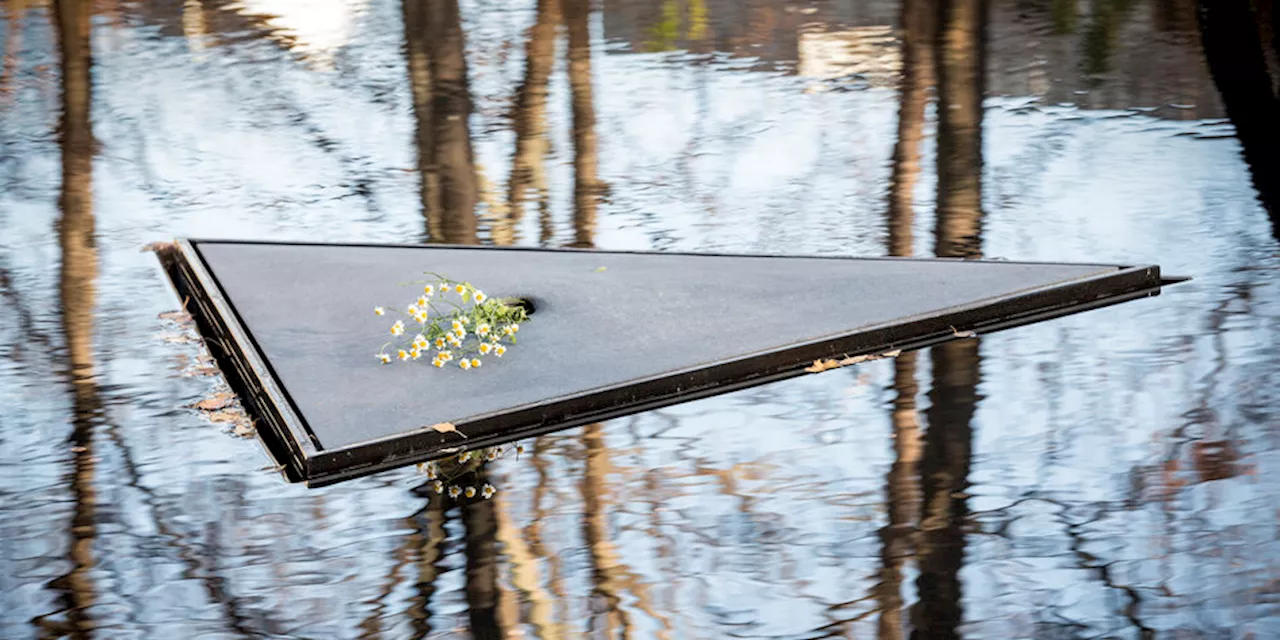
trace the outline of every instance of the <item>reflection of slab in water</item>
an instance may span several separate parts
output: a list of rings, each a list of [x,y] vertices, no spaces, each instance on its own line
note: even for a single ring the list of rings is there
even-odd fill
[[[264,442],[295,480],[325,484],[441,456],[449,447],[489,445],[799,375],[817,359],[917,348],[958,338],[957,330],[987,332],[1158,293],[1162,283],[1158,267],[942,260],[697,255],[433,246],[326,245],[181,240],[161,254],[170,275],[227,376],[254,417]],[[370,313],[374,305],[405,303],[418,291],[398,283],[421,278],[426,270],[473,282],[495,297],[521,297],[534,304],[535,313],[508,356],[476,371],[439,370],[424,362],[383,366],[374,358],[389,322]],[[453,422],[470,438],[434,432],[427,424]]]

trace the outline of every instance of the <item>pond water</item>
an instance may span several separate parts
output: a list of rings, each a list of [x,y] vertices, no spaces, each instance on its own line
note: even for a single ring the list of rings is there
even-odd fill
[[[1249,167],[1202,53],[1194,3],[1181,0],[1010,0],[925,2],[921,0],[558,0],[110,0],[52,5],[42,0],[4,0],[0,19],[0,637],[580,638],[904,638],[1268,638],[1280,628],[1280,246]],[[259,445],[189,406],[219,389],[189,331],[162,315],[180,306],[146,244],[176,237],[468,243],[788,254],[968,256],[1148,264],[1195,277],[1160,296],[902,356],[542,436],[486,469],[497,495],[461,506],[426,491],[426,477],[408,468],[317,490],[283,483]]]

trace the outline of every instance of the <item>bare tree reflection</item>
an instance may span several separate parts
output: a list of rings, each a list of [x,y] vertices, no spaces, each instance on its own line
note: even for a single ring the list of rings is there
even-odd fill
[[[932,384],[926,416],[928,426],[919,463],[922,511],[917,541],[919,573],[916,583],[919,600],[911,609],[912,638],[957,638],[962,615],[961,585],[958,574],[963,563],[965,539],[963,525],[968,510],[966,492],[972,452],[972,419],[977,405],[980,364],[978,339],[948,342],[930,349]],[[986,0],[944,0],[940,3],[937,52],[938,78],[938,194],[935,228],[936,254],[941,257],[976,257],[981,255],[982,104],[986,15]]]
[[[888,200],[889,254],[895,256],[910,256],[913,252],[913,195],[920,171],[920,144],[923,134],[925,114],[929,99],[929,90],[934,80],[934,53],[932,44],[936,20],[934,16],[937,10],[936,0],[902,0],[901,11],[903,36],[902,49],[903,67],[900,88],[900,105]]]
[[[975,258],[981,256],[980,243],[982,220],[982,113],[985,57],[983,40],[986,20],[986,0],[942,0],[939,5],[937,60],[938,101],[936,226],[935,231],[935,253],[940,256]]]
[[[468,120],[472,109],[468,81],[461,18],[457,0],[403,0],[406,53],[416,125],[416,142],[422,185],[422,204],[427,223],[427,241],[472,244],[478,242],[475,208],[478,197],[478,186]]]
[[[557,31],[561,17],[559,0],[537,0],[536,20],[527,43],[524,80],[518,91],[514,122],[515,144],[508,194],[509,209],[513,224],[523,216],[523,201],[527,192],[531,190],[536,194],[538,206],[544,216],[549,217],[549,203],[544,166],[550,145],[546,115],[549,79],[553,70]]]
[[[533,626],[536,637],[542,640],[559,640],[565,636],[559,626],[553,622],[552,597],[542,586],[540,566],[545,560],[537,554],[515,526],[507,509],[508,501],[502,492],[492,498],[497,519],[497,539],[509,559],[512,586],[519,591],[526,605],[527,615],[521,619],[526,620]],[[510,621],[515,622],[517,617],[511,616]]]
[[[552,618],[564,621],[565,604],[567,600],[563,582],[564,571],[559,556],[548,549],[543,540],[542,523],[548,520],[555,510],[546,506],[548,494],[552,493],[551,484],[552,473],[550,468],[551,462],[547,459],[551,448],[552,436],[543,435],[535,438],[530,456],[530,463],[537,473],[538,481],[533,490],[532,497],[532,517],[522,531],[523,536],[528,542],[531,553],[537,558],[545,558],[548,569],[548,585],[553,601]],[[562,622],[555,628],[560,629],[564,627]]]
[[[498,582],[497,518],[493,501],[476,498],[464,501],[461,507],[465,530],[466,578],[465,590],[470,619],[472,637],[478,640],[498,640],[505,637],[504,628],[510,625],[510,621],[505,619],[501,606],[502,596]],[[486,477],[482,468],[476,471],[475,484],[477,488],[484,484]]]
[[[903,638],[901,583],[903,565],[913,553],[916,515],[920,502],[920,488],[917,475],[921,446],[915,399],[918,388],[916,381],[917,352],[908,352],[900,355],[894,362],[893,387],[896,395],[892,405],[891,418],[893,433],[894,458],[886,477],[886,499],[889,522],[879,532],[881,540],[881,572],[875,595],[879,603],[878,638],[896,640]]]
[[[919,508],[919,483],[916,477],[921,445],[915,399],[918,389],[916,378],[917,352],[907,352],[895,359],[893,385],[895,396],[891,411],[894,458],[886,477],[887,524],[881,530],[881,575],[875,590],[880,612],[877,629],[879,639],[898,640],[903,637],[901,582],[903,566],[913,552],[916,514]],[[933,81],[933,45],[936,5],[934,0],[904,0],[901,7],[903,35],[903,76],[901,81],[898,138],[894,151],[888,208],[888,247],[890,255],[907,257],[914,253],[913,213],[913,193],[920,171],[920,145],[930,87]]]
[[[446,551],[447,537],[445,529],[446,513],[444,506],[444,497],[431,491],[427,484],[417,491],[428,496],[427,502],[422,509],[410,518],[414,532],[409,538],[416,544],[411,550],[417,570],[416,594],[411,600],[411,605],[408,615],[412,622],[413,638],[424,638],[430,635],[432,628],[430,623],[431,601],[436,591],[436,581],[443,570],[443,561]]]
[[[1270,32],[1272,56],[1280,61],[1280,13],[1273,3],[1216,2],[1202,0],[1198,4],[1198,15],[1204,52],[1209,68],[1240,142],[1260,200],[1270,216],[1273,235],[1280,240],[1280,99],[1268,68],[1263,34]],[[1271,24],[1267,24],[1262,7],[1270,8]]]
[[[965,538],[962,526],[968,512],[966,493],[971,457],[972,430],[971,421],[979,399],[977,393],[980,365],[978,340],[972,339],[947,343],[931,348],[932,388],[929,394],[931,405],[925,412],[928,425],[920,468],[923,507],[918,540],[919,577],[916,582],[919,599],[912,609],[913,638],[959,638],[957,628],[962,620],[961,585],[958,574],[963,563]]]
[[[591,621],[590,631],[593,636],[616,638],[620,629],[623,638],[629,635],[630,624],[627,615],[619,606],[621,586],[618,574],[619,562],[608,529],[606,506],[609,502],[606,478],[611,467],[603,435],[603,427],[599,422],[583,428],[583,441],[585,448],[585,465],[581,488],[583,504],[583,535],[591,560],[594,585],[591,610],[596,614]]]
[[[73,397],[73,427],[69,442],[74,462],[69,477],[74,503],[70,553],[72,570],[53,584],[65,594],[67,633],[73,637],[90,637],[94,625],[88,610],[96,601],[95,586],[90,574],[96,563],[93,551],[96,529],[98,499],[95,488],[96,454],[94,448],[94,431],[102,412],[94,363],[93,330],[97,269],[92,187],[93,139],[91,120],[91,56],[90,27],[92,7],[88,0],[55,0],[53,9],[61,55],[62,99],[61,142],[62,177],[58,233],[61,255],[59,290],[67,363],[67,377]]]
[[[589,20],[591,0],[562,0],[568,35],[568,70],[572,96],[575,183],[574,188],[574,219],[575,237],[572,247],[593,247],[599,191],[597,172],[598,160],[592,82]]]
[[[1098,76],[1110,71],[1112,51],[1116,46],[1120,31],[1136,4],[1135,0],[1102,0],[1091,3],[1090,21],[1083,33],[1085,58],[1083,64],[1083,70],[1092,85],[1096,86],[1102,83]]]

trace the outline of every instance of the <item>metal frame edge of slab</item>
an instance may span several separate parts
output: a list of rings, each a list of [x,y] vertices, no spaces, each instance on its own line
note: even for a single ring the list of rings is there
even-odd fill
[[[290,482],[305,481],[309,473],[308,466],[317,451],[313,438],[271,372],[265,360],[191,241],[180,239],[157,250],[162,266],[166,271],[184,309],[196,323],[205,346],[251,419],[259,440]]]
[[[896,349],[914,350],[958,339],[953,329],[990,333],[1160,294],[1161,288],[1185,279],[1161,276],[1159,266],[1131,267],[1116,267],[1115,271],[1032,289],[1019,293],[876,327],[864,328],[813,342],[776,349],[689,371],[678,372],[517,409],[511,412],[481,417],[458,426],[469,435],[467,448],[483,447],[680,403],[803,375],[815,359],[876,354]],[[316,245],[325,243],[232,241],[186,239],[157,252],[186,309],[195,320],[210,351],[253,419],[265,447],[286,473],[288,480],[318,487],[448,455],[454,450],[438,448],[438,434],[428,430],[393,436],[328,450],[321,450],[264,357],[200,255],[197,245],[202,242],[242,242],[246,244]],[[410,248],[416,245],[353,244],[341,245]],[[562,252],[583,250],[519,248],[528,251]],[[445,249],[453,245],[420,245]]]

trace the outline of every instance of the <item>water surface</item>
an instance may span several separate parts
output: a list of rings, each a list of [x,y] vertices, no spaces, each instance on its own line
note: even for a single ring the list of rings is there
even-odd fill
[[[646,0],[406,0],[209,0],[66,3],[8,0],[0,16],[0,637],[707,638],[929,637],[1024,638],[1262,638],[1280,627],[1280,411],[1280,248],[1239,139],[1202,55],[1194,5],[1181,0],[991,1],[984,17],[971,2]],[[282,482],[257,444],[188,406],[220,388],[186,329],[161,314],[179,307],[146,243],[180,237],[470,243],[786,254],[960,256],[1159,265],[1196,278],[1147,300],[541,437],[487,468],[497,496],[463,506],[425,493],[425,478],[409,468],[314,491]]]

